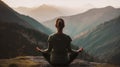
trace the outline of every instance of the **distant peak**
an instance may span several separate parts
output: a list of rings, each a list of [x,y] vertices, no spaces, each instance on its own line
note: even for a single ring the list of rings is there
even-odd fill
[[[111,6],[108,6],[104,8],[112,9],[116,9],[115,8]]]
[[[56,7],[51,5],[45,4],[43,4],[38,7],[37,8],[45,9],[49,9],[50,8],[51,9]]]
[[[39,7],[51,7],[51,5],[43,4]]]
[[[40,6],[49,6],[47,4],[43,4]]]

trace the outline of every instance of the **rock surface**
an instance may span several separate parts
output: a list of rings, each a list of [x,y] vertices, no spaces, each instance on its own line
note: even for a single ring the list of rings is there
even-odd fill
[[[46,61],[45,60],[43,57],[39,56],[22,56],[18,57],[9,59],[0,59],[0,67],[54,67],[52,66]],[[120,66],[111,64],[104,63],[90,62],[84,60],[76,59],[68,66],[56,66],[59,67],[120,67]]]

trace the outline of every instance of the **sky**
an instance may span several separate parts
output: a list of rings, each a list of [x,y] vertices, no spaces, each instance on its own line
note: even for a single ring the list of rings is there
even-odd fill
[[[37,7],[43,4],[53,5],[56,6],[60,6],[72,8],[76,8],[86,5],[90,6],[89,5],[96,7],[100,8],[98,7],[112,6],[118,8],[120,7],[120,0],[1,0],[3,1],[9,5],[11,7],[16,7],[14,8],[19,7],[27,7],[32,8],[33,7]]]

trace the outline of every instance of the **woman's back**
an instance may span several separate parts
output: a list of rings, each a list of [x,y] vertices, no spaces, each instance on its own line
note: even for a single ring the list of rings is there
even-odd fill
[[[58,64],[66,63],[64,64],[68,63],[69,59],[68,52],[68,48],[70,45],[71,39],[68,35],[64,34],[54,34],[53,36],[52,34],[48,40],[50,44],[51,46],[52,44],[52,49],[51,53],[52,51],[51,56],[51,62],[55,64],[55,63]]]

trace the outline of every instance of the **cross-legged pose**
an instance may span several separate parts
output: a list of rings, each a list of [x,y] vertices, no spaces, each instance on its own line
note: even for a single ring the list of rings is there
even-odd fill
[[[83,48],[81,48],[78,50],[73,50],[71,47],[71,43],[72,39],[70,38],[71,37],[63,33],[63,29],[65,26],[64,20],[62,18],[58,18],[56,21],[56,24],[55,25],[57,29],[57,33],[50,35],[48,39],[48,49],[44,50],[40,49],[41,48],[36,47],[37,50],[41,52],[47,61],[51,64],[57,66],[55,65],[60,65],[58,66],[63,65],[68,65],[76,58],[79,53],[79,52],[83,51]]]

